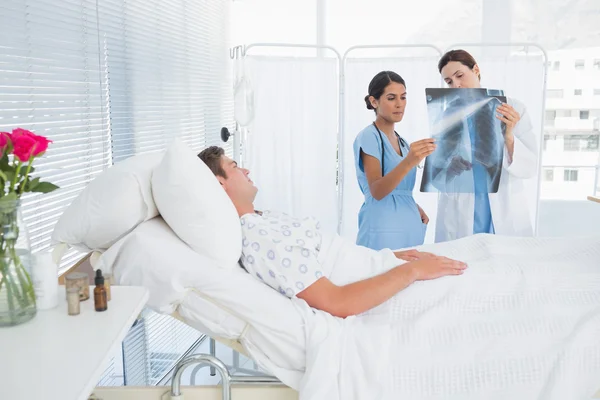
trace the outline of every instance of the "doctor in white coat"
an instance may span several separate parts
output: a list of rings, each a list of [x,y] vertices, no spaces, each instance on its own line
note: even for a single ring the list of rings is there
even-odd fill
[[[508,103],[498,107],[496,117],[505,124],[503,161],[499,185],[496,193],[440,193],[436,227],[436,243],[456,239],[479,233],[492,233],[513,236],[533,236],[533,228],[524,187],[524,180],[536,176],[538,164],[538,148],[530,119],[526,109],[522,103],[509,98]],[[447,85],[452,88],[479,88],[481,76],[479,67],[473,57],[465,50],[453,50],[446,53],[440,60],[438,64],[439,71]],[[458,163],[453,168],[469,170],[471,165]]]

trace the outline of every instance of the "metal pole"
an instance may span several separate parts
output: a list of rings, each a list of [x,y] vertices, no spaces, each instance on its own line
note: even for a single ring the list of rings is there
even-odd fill
[[[600,182],[598,181],[600,174],[600,148],[599,151],[599,156],[597,165],[595,167],[595,177],[594,182],[593,195],[596,196],[598,191],[598,187],[600,186]]]
[[[209,341],[210,353],[211,356],[214,357],[216,356],[216,340],[211,337]],[[210,368],[210,374],[211,376],[215,376],[215,368],[216,367],[212,366]]]
[[[316,0],[316,42],[317,46],[325,46],[326,40],[326,6],[327,0]],[[317,50],[318,57],[324,57],[324,49],[320,47]]]
[[[246,56],[248,52],[253,48],[262,47],[278,47],[297,48],[301,48],[326,49],[331,50],[341,60],[341,55],[334,47],[326,45],[301,44],[279,43],[254,43],[244,47],[242,51],[242,56]]]
[[[482,1],[482,42],[491,43],[501,43],[510,42],[511,37],[512,17],[512,7],[511,0],[505,0],[501,1]],[[483,49],[484,56],[493,55],[499,55],[506,56],[508,50],[501,47],[487,47]]]
[[[338,159],[337,178],[338,200],[338,218],[337,231],[338,235],[342,235],[343,209],[343,200],[344,166],[344,116],[345,74],[344,60],[340,59],[339,66],[339,86],[338,90],[339,94],[338,103],[338,151],[337,155]]]

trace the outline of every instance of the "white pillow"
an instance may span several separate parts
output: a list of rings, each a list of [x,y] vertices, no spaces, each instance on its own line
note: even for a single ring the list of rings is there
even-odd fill
[[[141,223],[158,215],[158,211],[154,202],[151,189],[151,177],[153,169],[158,165],[164,153],[156,153],[133,156],[109,168],[96,177],[79,195],[63,213],[55,226],[52,236],[53,243],[64,243],[85,252],[100,250],[105,250]]]
[[[242,237],[239,217],[231,201],[212,172],[196,154],[180,140],[176,139],[167,150],[163,159],[152,176],[152,193],[160,214],[175,233],[196,252],[210,258],[227,267],[234,267],[242,253]]]
[[[289,299],[251,276],[235,263],[224,268],[205,256],[195,252],[178,238],[160,216],[138,226],[135,230],[102,254],[95,267],[106,272],[112,272],[116,283],[120,285],[147,287],[149,294],[148,306],[159,312],[169,314],[177,310],[187,323],[201,330],[206,334],[235,339],[241,338],[260,349],[275,366],[289,370],[298,371],[305,367],[305,356],[304,321]]]

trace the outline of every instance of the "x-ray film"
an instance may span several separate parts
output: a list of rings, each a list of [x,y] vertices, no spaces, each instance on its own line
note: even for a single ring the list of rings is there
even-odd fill
[[[430,136],[435,139],[437,146],[436,150],[426,158],[420,191],[425,192],[462,193],[496,193],[499,185],[503,162],[505,125],[497,117],[497,107],[507,101],[502,90],[478,89],[455,89],[427,88],[426,94],[430,132]]]

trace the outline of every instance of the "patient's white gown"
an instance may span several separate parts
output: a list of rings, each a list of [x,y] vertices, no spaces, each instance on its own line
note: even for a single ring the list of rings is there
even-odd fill
[[[283,213],[264,211],[261,215],[257,213],[244,214],[241,219],[243,237],[242,264],[247,271],[282,294],[291,298],[312,284],[324,275],[318,257],[322,242],[322,238],[319,222],[313,218],[295,218]]]

